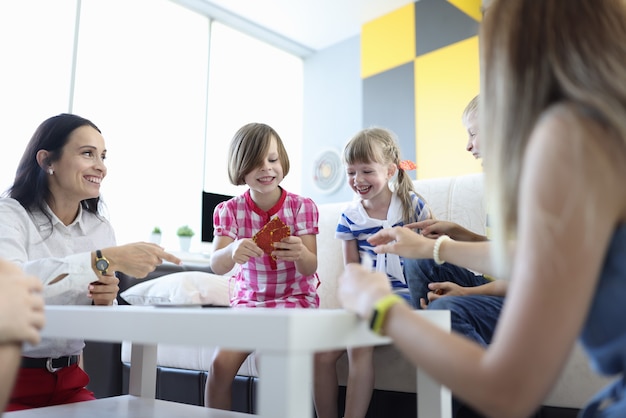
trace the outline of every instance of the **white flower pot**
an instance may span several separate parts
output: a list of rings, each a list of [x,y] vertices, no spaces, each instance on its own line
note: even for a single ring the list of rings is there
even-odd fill
[[[162,234],[158,233],[151,233],[150,238],[150,242],[155,244],[160,245],[162,236]]]
[[[179,236],[180,248],[182,252],[189,252],[191,242],[191,238],[193,237],[183,236]]]

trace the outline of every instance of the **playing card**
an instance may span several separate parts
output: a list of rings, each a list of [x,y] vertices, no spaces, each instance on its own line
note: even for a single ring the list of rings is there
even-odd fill
[[[290,229],[280,218],[276,216],[269,221],[261,230],[254,235],[253,240],[266,254],[271,254],[274,249],[273,243],[281,241],[284,238],[290,236]]]

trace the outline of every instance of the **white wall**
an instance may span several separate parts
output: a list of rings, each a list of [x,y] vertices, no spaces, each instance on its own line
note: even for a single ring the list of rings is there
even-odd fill
[[[332,149],[340,153],[344,145],[358,130],[362,129],[362,82],[360,76],[360,37],[357,36],[316,53],[304,60],[304,127],[302,153],[303,157],[302,172],[302,194],[311,198],[318,204],[351,200],[352,192],[344,181],[340,188],[332,193],[326,193],[317,188],[313,180],[315,159],[323,150]]]

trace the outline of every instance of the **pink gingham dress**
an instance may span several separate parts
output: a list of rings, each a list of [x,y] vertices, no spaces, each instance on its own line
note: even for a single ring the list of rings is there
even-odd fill
[[[297,271],[295,263],[272,259],[270,255],[265,254],[261,257],[253,257],[245,264],[239,265],[234,277],[235,283],[230,302],[233,307],[315,308],[319,306],[319,299],[317,289],[319,282],[317,274],[305,276]],[[252,200],[249,190],[241,195],[219,204],[214,211],[214,236],[228,236],[234,240],[253,237],[272,217],[277,216],[290,228],[291,235],[298,236],[318,234],[318,223],[319,215],[317,207],[313,201],[281,189],[283,193],[276,205],[266,212],[259,208]]]

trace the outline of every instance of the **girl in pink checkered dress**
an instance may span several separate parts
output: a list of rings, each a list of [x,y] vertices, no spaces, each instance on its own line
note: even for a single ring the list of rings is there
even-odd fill
[[[301,308],[315,308],[319,307],[316,238],[318,231],[318,209],[313,201],[283,190],[279,185],[289,171],[289,160],[281,139],[275,130],[266,124],[250,123],[239,129],[230,143],[228,175],[232,185],[248,185],[248,190],[243,194],[218,205],[214,212],[214,237],[210,268],[217,274],[226,274],[235,268],[234,278],[235,282],[230,302],[232,307]],[[231,408],[231,384],[241,365],[250,353],[229,351],[217,349],[210,368],[206,389],[206,406],[226,410]],[[269,221],[276,217],[289,227],[289,235],[273,245],[273,249],[265,252],[253,238]]]

